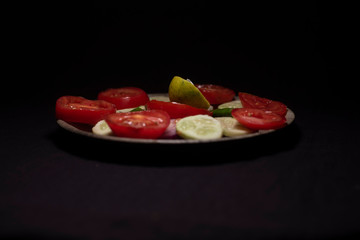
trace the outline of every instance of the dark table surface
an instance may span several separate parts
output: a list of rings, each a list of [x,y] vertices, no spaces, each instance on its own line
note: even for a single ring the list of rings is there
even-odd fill
[[[96,6],[78,5],[71,11],[66,5],[56,11],[50,25],[46,23],[40,29],[46,40],[35,46],[43,46],[40,56],[30,67],[21,69],[28,77],[20,88],[17,81],[11,82],[11,87],[17,89],[17,97],[9,90],[4,96],[13,100],[4,102],[1,115],[0,220],[0,238],[21,239],[292,239],[352,239],[360,236],[360,191],[359,116],[352,104],[354,88],[340,67],[344,66],[343,49],[333,48],[338,39],[330,38],[338,33],[345,33],[342,22],[332,17],[328,10],[336,11],[337,6],[323,6],[315,5],[288,6],[292,11],[285,12],[272,5],[253,8],[252,4],[243,6],[242,17],[231,7],[170,5],[160,8],[152,8],[155,13],[149,14],[144,6],[139,13],[133,5],[124,10],[118,6]],[[295,112],[296,118],[293,124],[272,134],[254,138],[220,143],[185,145],[149,145],[103,141],[75,135],[60,128],[56,123],[54,108],[56,99],[63,95],[78,95],[95,99],[97,92],[109,87],[138,86],[149,92],[165,92],[173,75],[179,75],[197,82],[221,84],[237,91],[245,91],[284,102]],[[231,13],[221,20],[213,16],[219,11]],[[25,54],[25,60],[31,62],[30,54]],[[61,18],[63,9],[67,14],[68,18]],[[250,18],[251,25],[243,23]]]

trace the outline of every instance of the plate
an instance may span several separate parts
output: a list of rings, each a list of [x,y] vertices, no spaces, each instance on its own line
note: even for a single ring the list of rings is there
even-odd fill
[[[200,140],[192,139],[143,139],[131,138],[112,136],[105,136],[99,135],[92,133],[92,127],[84,124],[69,123],[62,120],[57,120],[58,125],[64,129],[70,132],[88,137],[94,138],[111,141],[124,142],[132,143],[155,144],[184,144],[205,143],[216,142],[233,141],[243,139],[250,138],[266,134],[273,132],[278,130],[260,130],[256,132],[244,135],[233,137],[223,137],[219,139]],[[292,110],[288,108],[288,111],[285,117],[288,125],[289,125],[293,122],[295,118],[295,114]],[[168,96],[167,94],[157,93],[159,94],[147,94],[151,97]]]

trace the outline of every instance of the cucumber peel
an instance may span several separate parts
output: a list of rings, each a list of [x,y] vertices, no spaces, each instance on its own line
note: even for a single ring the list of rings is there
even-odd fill
[[[224,108],[220,109],[216,109],[212,111],[213,117],[230,117],[232,116],[231,114],[231,110],[232,112],[233,108]]]

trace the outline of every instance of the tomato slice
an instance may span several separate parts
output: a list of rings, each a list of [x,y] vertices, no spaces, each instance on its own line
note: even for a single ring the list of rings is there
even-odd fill
[[[115,135],[122,137],[136,138],[155,139],[160,137],[166,130],[170,123],[170,118],[168,114],[164,111],[158,110],[149,110],[143,111],[109,114],[105,119],[105,120]]]
[[[124,87],[122,88],[112,89],[108,89],[98,94],[98,99],[107,101],[116,105],[117,109],[121,109],[137,107],[141,105],[145,105],[149,100],[149,98],[145,91],[139,88],[133,87]]]
[[[56,109],[55,107],[56,114],[56,118],[63,120],[67,122],[72,122],[90,124],[94,125],[99,121],[103,119],[107,115],[116,112],[116,106],[108,102],[101,100],[89,100],[82,97],[74,96],[64,96],[59,98],[56,102]]]
[[[199,85],[195,85],[209,102],[211,104],[218,105],[216,104],[221,104],[227,102],[232,101],[235,96],[235,92],[232,90],[228,88],[226,88],[222,86],[210,84],[197,84]]]
[[[261,109],[249,108],[236,108],[238,109],[233,109],[231,114],[237,121],[246,127],[250,129],[257,130],[261,130],[276,129],[284,127],[286,124],[286,119],[285,117],[275,113]]]
[[[205,109],[196,108],[186,104],[183,104],[175,102],[166,102],[154,100],[152,100],[147,103],[147,109],[156,109],[166,111],[169,115],[171,119],[182,118],[189,116],[197,115],[202,114],[207,115],[211,115],[211,112]]]
[[[239,92],[239,98],[244,108],[253,108],[266,110],[278,114],[282,116],[285,116],[287,112],[287,106],[284,104],[280,102],[260,97],[247,93]]]

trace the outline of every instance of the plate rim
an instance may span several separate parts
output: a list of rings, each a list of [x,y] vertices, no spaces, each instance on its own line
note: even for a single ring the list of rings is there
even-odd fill
[[[250,138],[267,134],[274,132],[282,129],[273,130],[275,129],[267,130],[260,130],[256,132],[233,137],[224,137],[216,139],[208,139],[204,140],[198,139],[181,139],[183,138],[175,139],[153,139],[131,138],[114,136],[102,135],[97,135],[92,132],[80,129],[73,124],[67,122],[62,120],[58,119],[57,124],[62,128],[70,132],[81,135],[89,137],[103,140],[119,142],[151,144],[183,144],[206,143],[220,142],[233,141],[243,139]],[[290,125],[295,119],[295,114],[289,107],[287,112],[286,117],[287,126],[285,128]],[[150,93],[148,97],[161,96],[166,96],[169,94],[163,93]],[[237,96],[234,100],[238,100]]]

